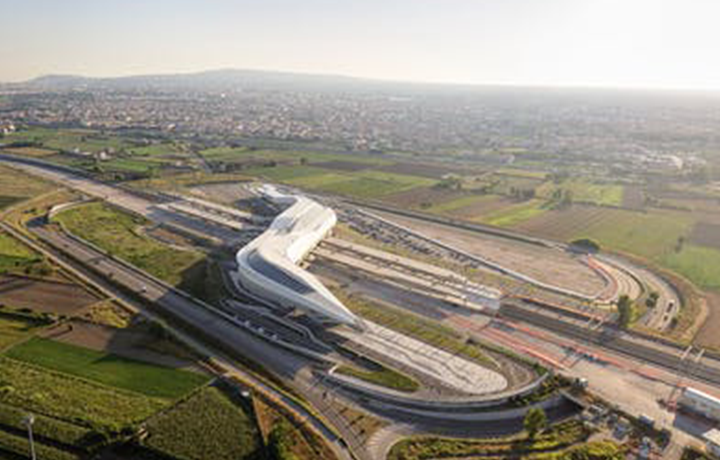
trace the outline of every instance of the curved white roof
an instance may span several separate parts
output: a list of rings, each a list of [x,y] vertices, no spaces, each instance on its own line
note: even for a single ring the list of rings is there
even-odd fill
[[[348,309],[314,276],[298,266],[299,262],[324,238],[337,222],[335,211],[306,197],[282,194],[276,188],[265,185],[260,189],[260,193],[267,199],[277,204],[290,206],[275,218],[266,231],[237,252],[236,257],[238,268],[238,279],[245,289],[258,296],[285,305],[299,308],[321,315],[334,322],[359,326],[359,318]]]

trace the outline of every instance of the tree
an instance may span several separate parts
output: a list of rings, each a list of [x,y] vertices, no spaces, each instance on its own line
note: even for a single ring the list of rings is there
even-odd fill
[[[649,308],[653,308],[656,306],[659,299],[659,293],[654,291],[648,295],[648,296],[646,300],[646,306]]]
[[[527,432],[529,437],[533,439],[546,427],[547,423],[547,417],[543,409],[538,407],[533,407],[528,410],[525,417],[524,422],[524,427]]]
[[[632,320],[634,312],[634,308],[633,304],[631,300],[627,295],[624,294],[619,297],[617,302],[618,318],[618,325],[623,329],[627,328]]]

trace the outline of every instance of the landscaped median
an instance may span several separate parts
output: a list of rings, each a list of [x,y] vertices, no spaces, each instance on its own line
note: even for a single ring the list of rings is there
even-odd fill
[[[417,381],[407,376],[382,365],[378,363],[374,363],[375,369],[365,369],[349,366],[340,366],[334,371],[338,374],[344,375],[383,387],[403,392],[413,392],[419,390],[419,385]]]
[[[472,457],[477,456],[486,459],[520,458],[550,460],[570,460],[581,459],[604,460],[619,460],[625,457],[620,447],[611,442],[585,443],[592,432],[580,422],[573,420],[555,425],[532,439],[524,435],[505,438],[479,439],[459,439],[435,437],[415,437],[403,440],[393,446],[388,455],[388,460],[422,460],[440,458]]]
[[[73,208],[59,214],[54,218],[70,233],[97,246],[108,253],[118,257],[173,285],[180,285],[184,282],[188,283],[194,269],[202,263],[204,257],[201,252],[190,250],[180,250],[161,243],[139,232],[138,228],[150,223],[142,217],[133,215],[102,203],[95,202]]]

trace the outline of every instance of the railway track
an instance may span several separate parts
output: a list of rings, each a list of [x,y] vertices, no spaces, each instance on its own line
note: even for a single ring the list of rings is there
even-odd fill
[[[589,328],[582,325],[560,319],[511,302],[503,303],[499,316],[534,325],[570,338],[581,343],[588,343],[615,352],[677,372],[684,361],[682,354],[679,350],[673,350],[678,353],[665,351],[658,347],[643,344],[637,341],[624,337],[622,332],[604,328]],[[713,384],[720,384],[720,368],[700,362],[689,371],[689,376]],[[717,361],[706,355],[705,360]]]

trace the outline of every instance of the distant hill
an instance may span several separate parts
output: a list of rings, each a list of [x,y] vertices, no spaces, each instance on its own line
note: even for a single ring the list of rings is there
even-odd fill
[[[21,83],[12,84],[11,86],[42,90],[101,89],[150,89],[181,90],[221,90],[240,89],[244,87],[276,89],[347,89],[367,87],[408,85],[399,83],[391,83],[374,80],[334,75],[321,75],[257,70],[223,69],[192,73],[145,75],[105,78],[87,77],[75,75],[46,75]]]

